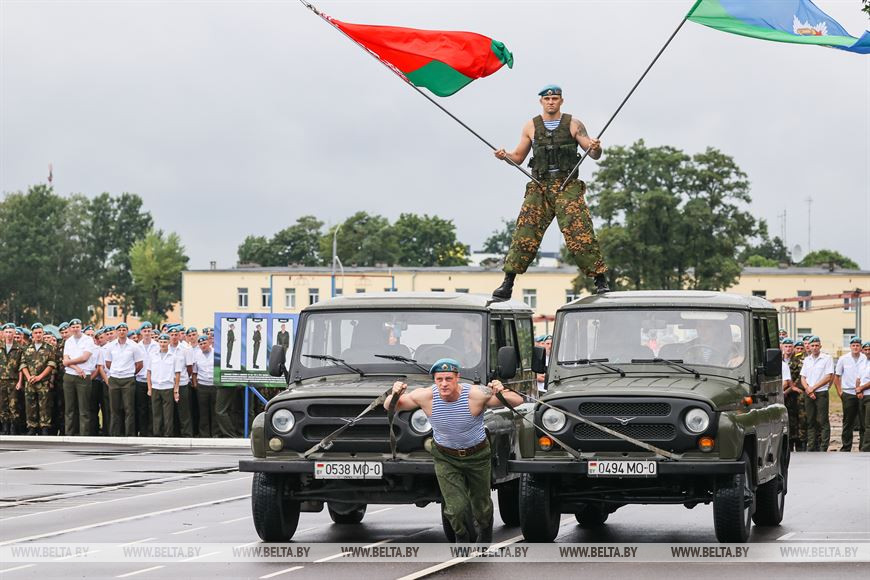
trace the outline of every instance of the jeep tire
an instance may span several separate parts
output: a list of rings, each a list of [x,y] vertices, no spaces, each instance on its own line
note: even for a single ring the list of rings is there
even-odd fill
[[[505,526],[512,527],[520,526],[519,500],[520,478],[516,478],[498,486],[498,499],[499,515]]]
[[[260,538],[266,542],[286,542],[290,540],[297,529],[300,512],[300,506],[298,502],[290,501],[285,493],[287,482],[286,477],[267,473],[258,472],[253,475],[252,486],[252,511],[255,528]]]
[[[715,535],[720,543],[745,543],[749,537],[754,509],[755,492],[752,474],[753,462],[745,451],[741,459],[744,464],[744,472],[735,475],[719,484],[715,492],[713,502]]]
[[[332,505],[328,505],[328,511],[331,518],[335,524],[345,524],[352,525],[361,523],[365,515],[367,507],[365,503],[360,506],[356,506],[355,509],[345,513],[340,513],[333,509]]]
[[[528,542],[552,542],[557,536],[560,524],[560,512],[557,499],[554,497],[551,479],[547,476],[524,473],[521,477],[520,484],[519,510],[521,531]]]
[[[583,504],[582,508],[575,513],[575,517],[580,527],[584,529],[593,529],[603,526],[609,516],[609,512],[600,504]]]

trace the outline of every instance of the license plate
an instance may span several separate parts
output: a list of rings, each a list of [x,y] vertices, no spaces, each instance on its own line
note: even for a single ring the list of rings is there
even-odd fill
[[[606,460],[600,461],[588,461],[587,475],[591,477],[655,477],[657,474],[657,463],[653,461],[640,460],[632,461],[619,460],[615,461]]]
[[[383,472],[383,465],[379,462],[332,461],[334,462],[315,462],[315,479],[381,479]]]

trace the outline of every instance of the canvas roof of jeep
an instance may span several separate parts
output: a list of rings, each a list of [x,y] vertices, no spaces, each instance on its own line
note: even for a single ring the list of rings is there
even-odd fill
[[[510,311],[525,311],[531,313],[531,309],[522,301],[495,302],[487,306],[490,296],[479,294],[436,292],[385,292],[381,293],[364,293],[337,297],[320,301],[303,309],[307,312],[323,310],[354,309],[418,309],[425,310],[440,309],[447,310]]]
[[[571,310],[589,308],[665,307],[692,308],[721,308],[751,310],[771,310],[775,307],[765,299],[758,297],[710,291],[684,291],[651,290],[647,291],[633,291],[613,292],[581,298],[563,306],[559,310]]]

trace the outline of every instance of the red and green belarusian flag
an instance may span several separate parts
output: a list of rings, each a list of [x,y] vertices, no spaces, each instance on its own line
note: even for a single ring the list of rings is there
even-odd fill
[[[353,24],[340,21],[321,13],[320,15],[412,84],[419,87],[424,87],[441,97],[452,95],[474,80],[491,75],[504,65],[512,69],[513,57],[503,43],[476,33],[467,32],[427,30],[386,26]]]

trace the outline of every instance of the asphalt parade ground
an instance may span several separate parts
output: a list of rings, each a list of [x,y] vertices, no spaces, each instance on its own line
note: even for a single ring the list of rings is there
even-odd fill
[[[437,561],[348,561],[338,546],[344,543],[371,547],[404,544],[430,545],[444,542],[438,506],[370,505],[361,525],[335,525],[326,511],[302,514],[291,546],[317,545],[335,552],[303,561],[210,561],[209,546],[249,547],[260,544],[250,515],[251,474],[237,472],[238,460],[250,456],[245,442],[209,448],[47,441],[4,440],[0,441],[0,550],[7,550],[0,564],[1,578],[321,578],[338,579],[443,577],[458,578],[525,578],[555,574],[566,577],[622,578],[634,575],[677,578],[715,577],[730,572],[770,578],[868,577],[869,560],[846,557],[823,562],[795,561],[741,562],[740,557],[685,561],[642,562],[488,561],[480,557],[445,557]],[[870,545],[870,453],[794,453],[784,523],[776,528],[754,528],[748,546],[856,546],[866,555]],[[627,506],[612,514],[604,528],[581,530],[572,515],[564,515],[556,544],[614,545],[683,544],[687,546],[716,544],[710,505],[687,510],[681,506]],[[60,550],[50,560],[9,557],[10,546],[74,545],[99,551],[101,546],[185,545],[202,547],[192,555],[168,561],[94,561]],[[524,546],[519,528],[504,527],[496,513],[495,545],[516,548]]]

